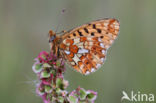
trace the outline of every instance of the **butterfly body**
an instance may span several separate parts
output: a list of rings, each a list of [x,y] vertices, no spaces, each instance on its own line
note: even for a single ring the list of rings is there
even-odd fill
[[[64,33],[64,34],[60,36],[56,36],[56,33],[54,33],[51,31],[49,31],[49,40],[51,48],[51,49],[56,55],[64,58],[67,62],[69,64],[76,70],[81,73],[86,75],[97,70],[97,69],[101,67],[101,66],[104,62],[106,57],[106,53],[108,49],[117,37],[119,30],[119,22],[115,19],[101,19],[103,20],[99,20],[88,23]]]

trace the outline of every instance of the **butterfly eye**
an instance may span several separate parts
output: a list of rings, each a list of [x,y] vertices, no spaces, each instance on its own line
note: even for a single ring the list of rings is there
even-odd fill
[[[53,42],[53,41],[56,37],[56,35],[54,35],[50,37],[49,42],[49,43],[52,42]]]

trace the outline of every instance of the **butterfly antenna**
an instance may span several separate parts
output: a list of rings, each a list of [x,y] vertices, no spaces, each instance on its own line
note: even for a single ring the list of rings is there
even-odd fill
[[[58,29],[59,28],[61,24],[59,20],[58,22],[59,22],[56,28],[55,33],[57,33]],[[62,10],[58,17],[59,17],[60,20],[60,15],[64,14],[66,10],[65,8],[63,9]]]

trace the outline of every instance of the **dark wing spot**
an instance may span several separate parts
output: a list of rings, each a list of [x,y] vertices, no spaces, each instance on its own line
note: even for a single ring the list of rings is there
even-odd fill
[[[94,33],[92,31],[91,36],[94,36]]]
[[[97,32],[100,33],[101,33],[101,29],[97,29]]]
[[[78,34],[81,36],[83,36],[82,32],[78,31]]]
[[[57,57],[60,57],[60,50],[58,46]]]
[[[84,30],[86,33],[90,33],[89,32],[87,28],[84,28]]]
[[[75,32],[74,34],[73,32],[73,36],[76,36]]]
[[[100,36],[100,38],[103,38],[103,36]]]
[[[96,29],[96,25],[94,23],[93,25],[93,29]]]

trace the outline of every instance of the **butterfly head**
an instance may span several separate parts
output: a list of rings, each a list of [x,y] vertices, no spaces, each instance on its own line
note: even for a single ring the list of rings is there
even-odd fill
[[[51,43],[55,40],[56,36],[56,32],[55,34],[51,29],[49,32],[49,43]]]

